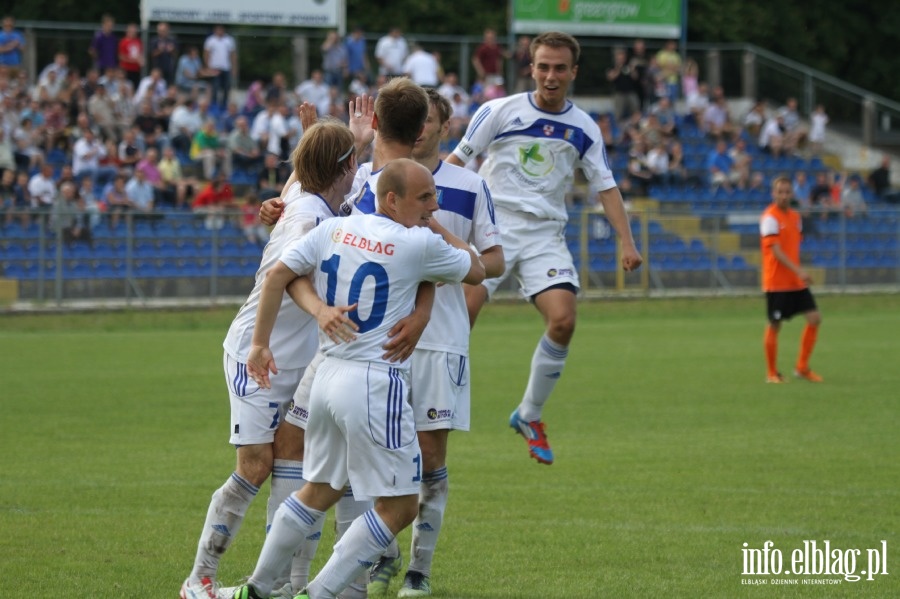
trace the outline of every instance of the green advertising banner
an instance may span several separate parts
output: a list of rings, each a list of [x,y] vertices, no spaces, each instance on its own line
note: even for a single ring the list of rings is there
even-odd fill
[[[573,34],[604,36],[640,37],[676,39],[681,36],[682,19],[681,12],[681,0],[511,0],[513,8],[513,31],[517,33],[537,33],[550,30],[558,30]]]

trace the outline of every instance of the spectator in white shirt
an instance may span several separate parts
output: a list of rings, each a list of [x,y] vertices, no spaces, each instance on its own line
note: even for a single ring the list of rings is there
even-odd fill
[[[324,80],[323,72],[317,69],[312,71],[311,75],[309,79],[301,83],[295,88],[295,92],[301,102],[305,101],[315,106],[319,117],[327,116],[330,112],[331,96],[330,87]]]
[[[283,143],[288,134],[287,125],[276,101],[268,101],[265,110],[261,111],[254,119],[250,132],[250,136],[265,148],[266,152],[282,158],[287,143]]]
[[[92,129],[88,127],[82,131],[82,135],[73,146],[73,174],[78,179],[90,176],[94,189],[99,190],[115,176],[117,170],[113,167],[100,165],[100,160],[107,156],[106,148],[96,137]]]
[[[406,41],[402,36],[400,28],[394,27],[389,33],[378,40],[375,50],[375,56],[379,65],[379,73],[390,77],[403,75],[403,64],[409,53],[408,45]]]
[[[167,84],[162,75],[162,71],[158,68],[153,68],[148,75],[141,79],[136,92],[131,102],[136,106],[140,105],[146,97],[151,99],[154,110],[159,110],[160,101],[166,98],[167,88]]]
[[[53,176],[53,165],[46,163],[41,166],[41,170],[33,176],[31,178],[28,183],[28,190],[31,196],[32,209],[38,212],[47,214],[52,210],[57,194],[57,186]]]
[[[440,83],[439,78],[440,66],[433,54],[426,52],[419,44],[413,44],[413,52],[404,60],[403,69],[404,74],[408,75],[412,81],[421,86],[426,87],[432,87],[436,88]]]

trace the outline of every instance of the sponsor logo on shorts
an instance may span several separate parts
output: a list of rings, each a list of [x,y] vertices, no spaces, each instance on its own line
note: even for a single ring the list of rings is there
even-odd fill
[[[289,411],[293,417],[305,420],[309,419],[308,418],[308,410],[300,406],[295,406],[292,400]]]
[[[447,419],[452,417],[452,410],[446,409],[439,410],[432,408],[427,411],[427,416],[430,420],[443,419]]]
[[[569,268],[565,268],[559,269],[552,268],[547,271],[547,278],[554,278],[568,276],[573,276],[574,274],[573,270]]]

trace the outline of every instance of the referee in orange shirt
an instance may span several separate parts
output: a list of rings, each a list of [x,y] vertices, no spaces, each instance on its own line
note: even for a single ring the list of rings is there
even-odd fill
[[[804,314],[806,325],[802,333],[800,350],[794,373],[797,377],[812,382],[822,382],[823,378],[810,369],[809,360],[816,342],[821,316],[809,287],[812,281],[810,275],[800,266],[800,245],[802,238],[801,215],[790,207],[793,194],[791,181],[785,177],[777,177],[772,184],[772,202],[763,213],[760,222],[762,261],[762,288],[766,295],[768,323],[764,338],[764,345],[767,364],[767,383],[784,383],[786,378],[777,369],[778,336],[782,321],[788,320],[797,314]]]

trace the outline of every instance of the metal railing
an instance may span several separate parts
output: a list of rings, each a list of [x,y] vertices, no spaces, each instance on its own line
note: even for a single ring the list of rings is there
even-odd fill
[[[209,221],[206,216],[181,212],[160,213],[152,216],[130,213],[113,229],[106,218],[94,226],[89,240],[71,240],[66,228],[72,213],[37,214],[12,212],[12,220],[0,230],[0,278],[18,281],[18,300],[63,303],[70,300],[119,299],[139,305],[150,298],[234,298],[248,295],[263,251],[260,244],[249,241],[239,226],[240,212],[222,213],[220,220]],[[648,293],[654,291],[759,290],[759,221],[762,206],[755,210],[688,209],[664,205],[660,210],[636,210],[631,215],[633,233],[646,262],[640,270],[626,274],[621,268],[620,247],[601,210],[573,208],[566,235],[584,291]],[[864,215],[849,217],[841,212],[808,214],[801,260],[818,284],[841,291],[853,286],[900,285],[900,210],[875,206]],[[515,281],[511,276],[501,290],[515,291]]]
[[[631,212],[632,231],[644,259],[644,267],[636,273],[625,273],[621,268],[621,249],[601,210],[589,209],[571,211],[567,237],[584,290],[624,291],[707,290],[759,290],[760,241],[759,220],[765,203],[757,209],[682,209],[664,206],[662,210],[638,210]],[[804,216],[804,239],[801,249],[801,262],[817,283],[839,291],[860,286],[900,285],[900,209],[871,206],[865,214],[850,216],[843,212],[812,211]]]

